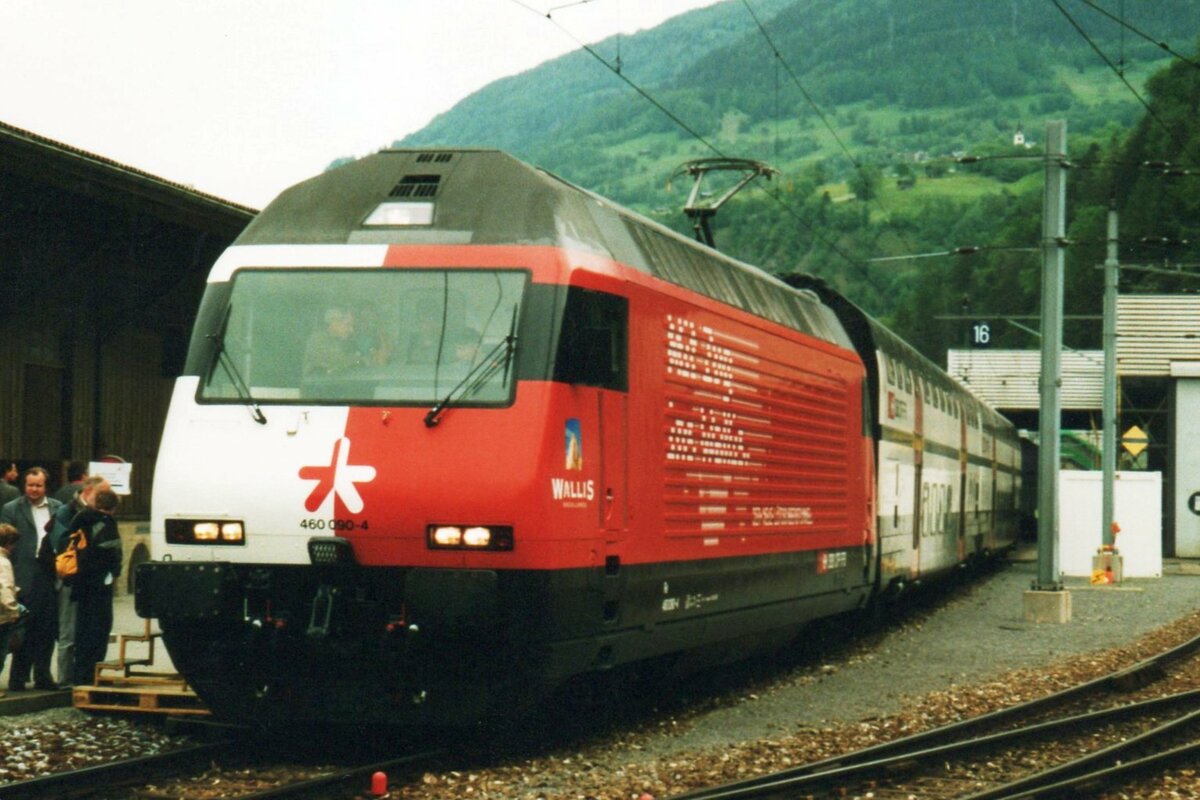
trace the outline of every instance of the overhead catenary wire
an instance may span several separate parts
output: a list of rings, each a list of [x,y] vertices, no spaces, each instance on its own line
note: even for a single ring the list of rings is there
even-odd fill
[[[1124,75],[1122,70],[1118,68],[1067,10],[1063,6],[1059,0],[1050,0],[1060,13],[1092,49],[1099,56],[1144,108],[1149,116],[1159,125],[1173,142],[1181,154],[1187,150],[1186,146],[1176,133],[1159,115],[1149,103],[1137,90]]]
[[[1064,163],[1067,168],[1083,170],[1094,170],[1101,167],[1117,166],[1122,167],[1129,167],[1139,171],[1166,177],[1183,177],[1200,176],[1200,167],[1189,165],[1182,165],[1167,161],[1125,161],[1117,159],[1098,159],[1094,160]]]
[[[668,108],[647,90],[640,86],[621,70],[619,65],[614,65],[593,47],[583,41],[552,17],[552,10],[544,13],[521,0],[510,0],[519,6],[546,19],[556,26],[559,30],[636,92],[641,97],[650,103],[690,136],[721,158],[730,157],[714,144]],[[872,278],[863,259],[857,258],[848,253],[836,242],[826,237],[776,193],[764,188],[764,192],[797,222],[803,226],[832,252],[859,270],[863,278],[874,290],[882,295],[885,291]]]
[[[554,8],[544,13],[520,0],[510,0],[531,12],[543,17],[549,21],[582,49],[598,61],[647,101],[653,105],[679,127],[719,157],[728,157],[724,152],[665,106],[621,71],[620,67],[610,62],[591,46],[576,36],[552,16]]]
[[[625,74],[619,61],[615,64],[580,39],[553,17],[556,11],[595,1],[589,0],[558,4],[544,13],[521,0],[512,0],[519,6],[548,20],[586,52],[662,113],[684,132],[720,158],[728,157],[720,148],[655,97],[652,93]],[[967,254],[988,251],[1038,251],[1033,249],[996,246],[962,247],[934,252],[866,259],[853,256],[825,236],[774,190],[760,185],[760,189],[833,253],[856,267],[869,285],[878,292],[883,292],[866,267],[871,263]],[[861,171],[865,164],[856,158],[812,96],[805,88],[748,0],[741,1],[766,42],[775,60],[777,85],[779,69],[783,69],[856,171]],[[988,156],[966,156],[948,160],[966,164],[997,160],[1037,160],[1046,158],[1040,154],[1000,154]],[[1051,1],[1114,72],[1121,73],[1057,0]],[[1173,166],[1167,162],[1145,163],[1143,169],[1156,170],[1171,175],[1192,175],[1190,170]],[[1151,116],[1163,124],[1149,105],[1122,76],[1122,80]],[[1065,163],[1064,166],[1085,166]]]
[[[742,0],[743,5],[749,13],[771,50],[778,63],[782,66],[796,87],[824,126],[829,132],[838,146],[857,170],[862,167],[842,140],[822,110],[800,82],[792,68],[783,57],[771,36],[747,0]]]
[[[781,52],[766,27],[750,4],[749,0],[742,0],[743,5],[751,17],[774,57],[777,68],[781,66],[829,133],[839,148],[865,183],[864,164],[858,160],[843,141],[818,104],[801,83],[796,73]],[[867,202],[873,202],[891,217],[890,212],[876,195],[861,198]],[[907,234],[902,228],[894,229],[904,241],[911,243]]]
[[[997,252],[1034,253],[1043,251],[1041,247],[1029,245],[1024,246],[1012,245],[965,245],[942,250],[918,253],[905,254],[867,259],[871,263],[884,263],[956,256],[968,256],[985,253]],[[1158,248],[1169,247],[1188,246],[1191,241],[1174,239],[1169,237],[1140,237],[1136,242],[1124,244],[1124,252],[1137,252],[1137,246]],[[1057,238],[1052,241],[1058,246],[1066,248],[1100,244],[1106,244],[1108,240],[1085,240],[1062,238]],[[1200,265],[1185,263],[1155,267],[1149,267],[1145,270],[1163,272],[1166,266],[1185,267],[1194,267]],[[1190,274],[1177,271],[1165,270],[1165,274]],[[1130,269],[1138,269],[1135,265]]]
[[[595,1],[593,0],[575,0],[575,2],[566,3],[551,7],[552,8],[547,9],[546,14],[548,17],[557,11],[564,9],[587,4]]]
[[[1177,59],[1200,70],[1200,63],[1185,56],[1172,48],[1167,42],[1157,39],[1142,31],[1128,22],[1123,15],[1118,16],[1099,6],[1091,0],[1079,0],[1084,4],[1118,24],[1123,30],[1127,30],[1153,44]]]

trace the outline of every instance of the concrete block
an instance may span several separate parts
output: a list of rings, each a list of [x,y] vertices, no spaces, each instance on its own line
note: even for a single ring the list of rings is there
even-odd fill
[[[1092,581],[1098,583],[1097,578],[1098,573],[1106,576],[1104,583],[1118,584],[1123,582],[1123,558],[1119,553],[1111,552],[1100,552],[1092,556]]]
[[[1024,593],[1024,620],[1029,623],[1053,623],[1064,624],[1071,621],[1071,594],[1066,590],[1052,591],[1029,590]]]

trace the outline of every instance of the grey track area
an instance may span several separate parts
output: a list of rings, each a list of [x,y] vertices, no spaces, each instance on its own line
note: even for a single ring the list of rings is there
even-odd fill
[[[1179,564],[1169,565],[1162,578],[1128,580],[1115,587],[1093,587],[1080,578],[1065,581],[1072,608],[1071,621],[1065,624],[1033,624],[1024,622],[1024,595],[1038,575],[1035,562],[1014,561],[954,592],[952,598],[888,630],[848,657],[834,657],[831,664],[798,677],[777,681],[739,702],[702,714],[677,735],[671,749],[689,749],[786,735],[800,729],[894,714],[923,695],[949,687],[984,683],[1015,669],[1050,665],[1066,657],[1121,646],[1158,627],[1190,614],[1200,606],[1200,575],[1183,573]]]

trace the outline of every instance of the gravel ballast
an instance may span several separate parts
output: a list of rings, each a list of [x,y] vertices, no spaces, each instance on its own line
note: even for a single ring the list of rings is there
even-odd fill
[[[1071,622],[1064,624],[1033,624],[1024,622],[1024,596],[1038,576],[1036,562],[1008,562],[993,573],[957,590],[949,601],[893,629],[843,663],[821,671],[816,679],[803,675],[754,701],[712,711],[700,718],[677,741],[683,749],[728,741],[753,740],[801,726],[821,725],[894,714],[916,698],[933,691],[985,682],[1012,670],[1049,664],[1071,655],[1109,649],[1130,642],[1146,632],[1200,609],[1200,575],[1166,574],[1162,578],[1130,580],[1116,586],[1093,586],[1083,580],[1070,580],[1064,585],[1071,596]]]
[[[759,774],[965,717],[1102,674],[1140,658],[1170,639],[1200,634],[1200,575],[1182,574],[1190,565],[1170,564],[1163,578],[1126,581],[1117,587],[1093,587],[1082,581],[1068,581],[1073,615],[1067,624],[1033,624],[1024,622],[1024,596],[1036,577],[1036,563],[1016,560],[947,593],[945,598],[907,613],[903,622],[872,629],[860,621],[839,620],[813,629],[811,646],[780,657],[779,665],[765,668],[730,667],[726,683],[710,674],[680,680],[676,686],[684,700],[643,695],[645,708],[626,709],[617,724],[582,719],[574,731],[543,730],[533,744],[433,769],[416,779],[398,776],[388,797],[427,800],[482,798],[565,800],[638,798],[643,792],[662,799],[703,785]],[[85,762],[176,746],[158,727],[122,720],[103,723],[78,711],[64,710],[0,718],[6,781]],[[1151,786],[1125,797],[1189,796],[1200,780],[1175,775],[1174,795]]]

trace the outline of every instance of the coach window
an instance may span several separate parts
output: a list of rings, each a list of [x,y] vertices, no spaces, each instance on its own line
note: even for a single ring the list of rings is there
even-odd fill
[[[554,375],[556,381],[624,391],[628,388],[627,348],[628,300],[615,295],[569,286],[563,315]]]

